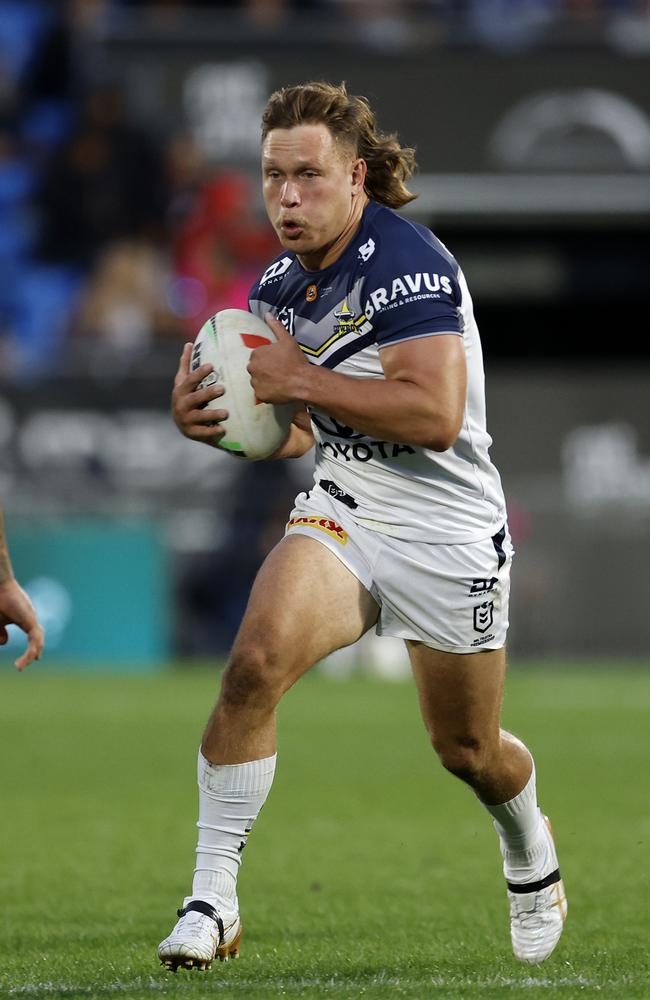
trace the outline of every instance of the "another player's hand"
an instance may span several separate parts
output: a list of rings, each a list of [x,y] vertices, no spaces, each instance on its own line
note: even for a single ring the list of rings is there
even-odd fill
[[[212,365],[206,364],[190,372],[190,364],[193,345],[186,342],[181,356],[178,370],[175,377],[172,395],[172,416],[181,433],[192,440],[213,444],[226,434],[224,429],[216,425],[228,418],[228,410],[201,408],[207,403],[223,395],[224,387],[215,383],[202,389],[197,388],[203,379],[213,371]]]
[[[256,396],[260,401],[277,404],[292,402],[299,398],[296,391],[297,384],[302,381],[309,363],[296,341],[279,321],[267,313],[264,320],[277,336],[277,342],[256,348],[252,353],[247,367]]]
[[[8,638],[7,625],[16,624],[27,635],[28,645],[26,651],[15,662],[16,667],[20,672],[33,661],[40,658],[44,644],[44,631],[37,619],[35,610],[29,597],[15,579],[10,579],[0,585],[0,645],[6,645]]]

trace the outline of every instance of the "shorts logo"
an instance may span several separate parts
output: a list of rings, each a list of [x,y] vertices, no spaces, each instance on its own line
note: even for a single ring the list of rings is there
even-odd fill
[[[320,480],[319,483],[320,487],[336,499],[351,509],[356,509],[358,505],[353,497],[343,491],[337,484],[332,481],[324,480]]]
[[[494,586],[498,582],[498,578],[492,577],[493,578],[483,579],[474,578],[471,586],[469,592],[470,595],[488,593],[493,590]]]
[[[492,626],[494,618],[494,601],[489,601],[474,607],[473,611],[474,623],[474,628],[476,632],[484,633]]]
[[[347,543],[348,536],[346,531],[335,521],[330,518],[315,516],[299,516],[290,519],[287,526],[287,531],[299,526],[306,526],[318,529],[336,540],[343,546]]]

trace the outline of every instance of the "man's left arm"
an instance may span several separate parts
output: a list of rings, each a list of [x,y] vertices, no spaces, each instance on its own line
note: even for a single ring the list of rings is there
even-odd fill
[[[273,403],[297,401],[322,409],[335,419],[366,435],[379,439],[425,447],[437,451],[445,451],[454,443],[461,428],[465,405],[467,381],[465,355],[462,337],[452,331],[404,341],[381,348],[380,356],[386,379],[350,377],[309,363],[298,346],[278,321],[268,318],[269,324],[279,337],[278,343],[257,349],[253,354],[248,368],[258,398]]]

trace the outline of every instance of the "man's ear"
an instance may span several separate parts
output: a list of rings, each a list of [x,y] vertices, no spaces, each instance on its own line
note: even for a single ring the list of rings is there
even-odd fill
[[[352,188],[354,195],[362,192],[364,188],[367,171],[367,166],[366,161],[362,158],[358,158],[353,162],[352,169]]]

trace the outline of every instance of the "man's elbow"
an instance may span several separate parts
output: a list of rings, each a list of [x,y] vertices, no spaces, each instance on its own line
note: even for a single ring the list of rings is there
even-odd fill
[[[429,450],[441,453],[446,451],[453,446],[457,439],[461,429],[462,422],[455,419],[437,421],[423,429],[421,440],[414,442],[419,446]]]
[[[444,452],[451,448],[455,442],[457,436],[438,437],[438,436],[420,444],[422,447],[428,450],[440,453]]]

